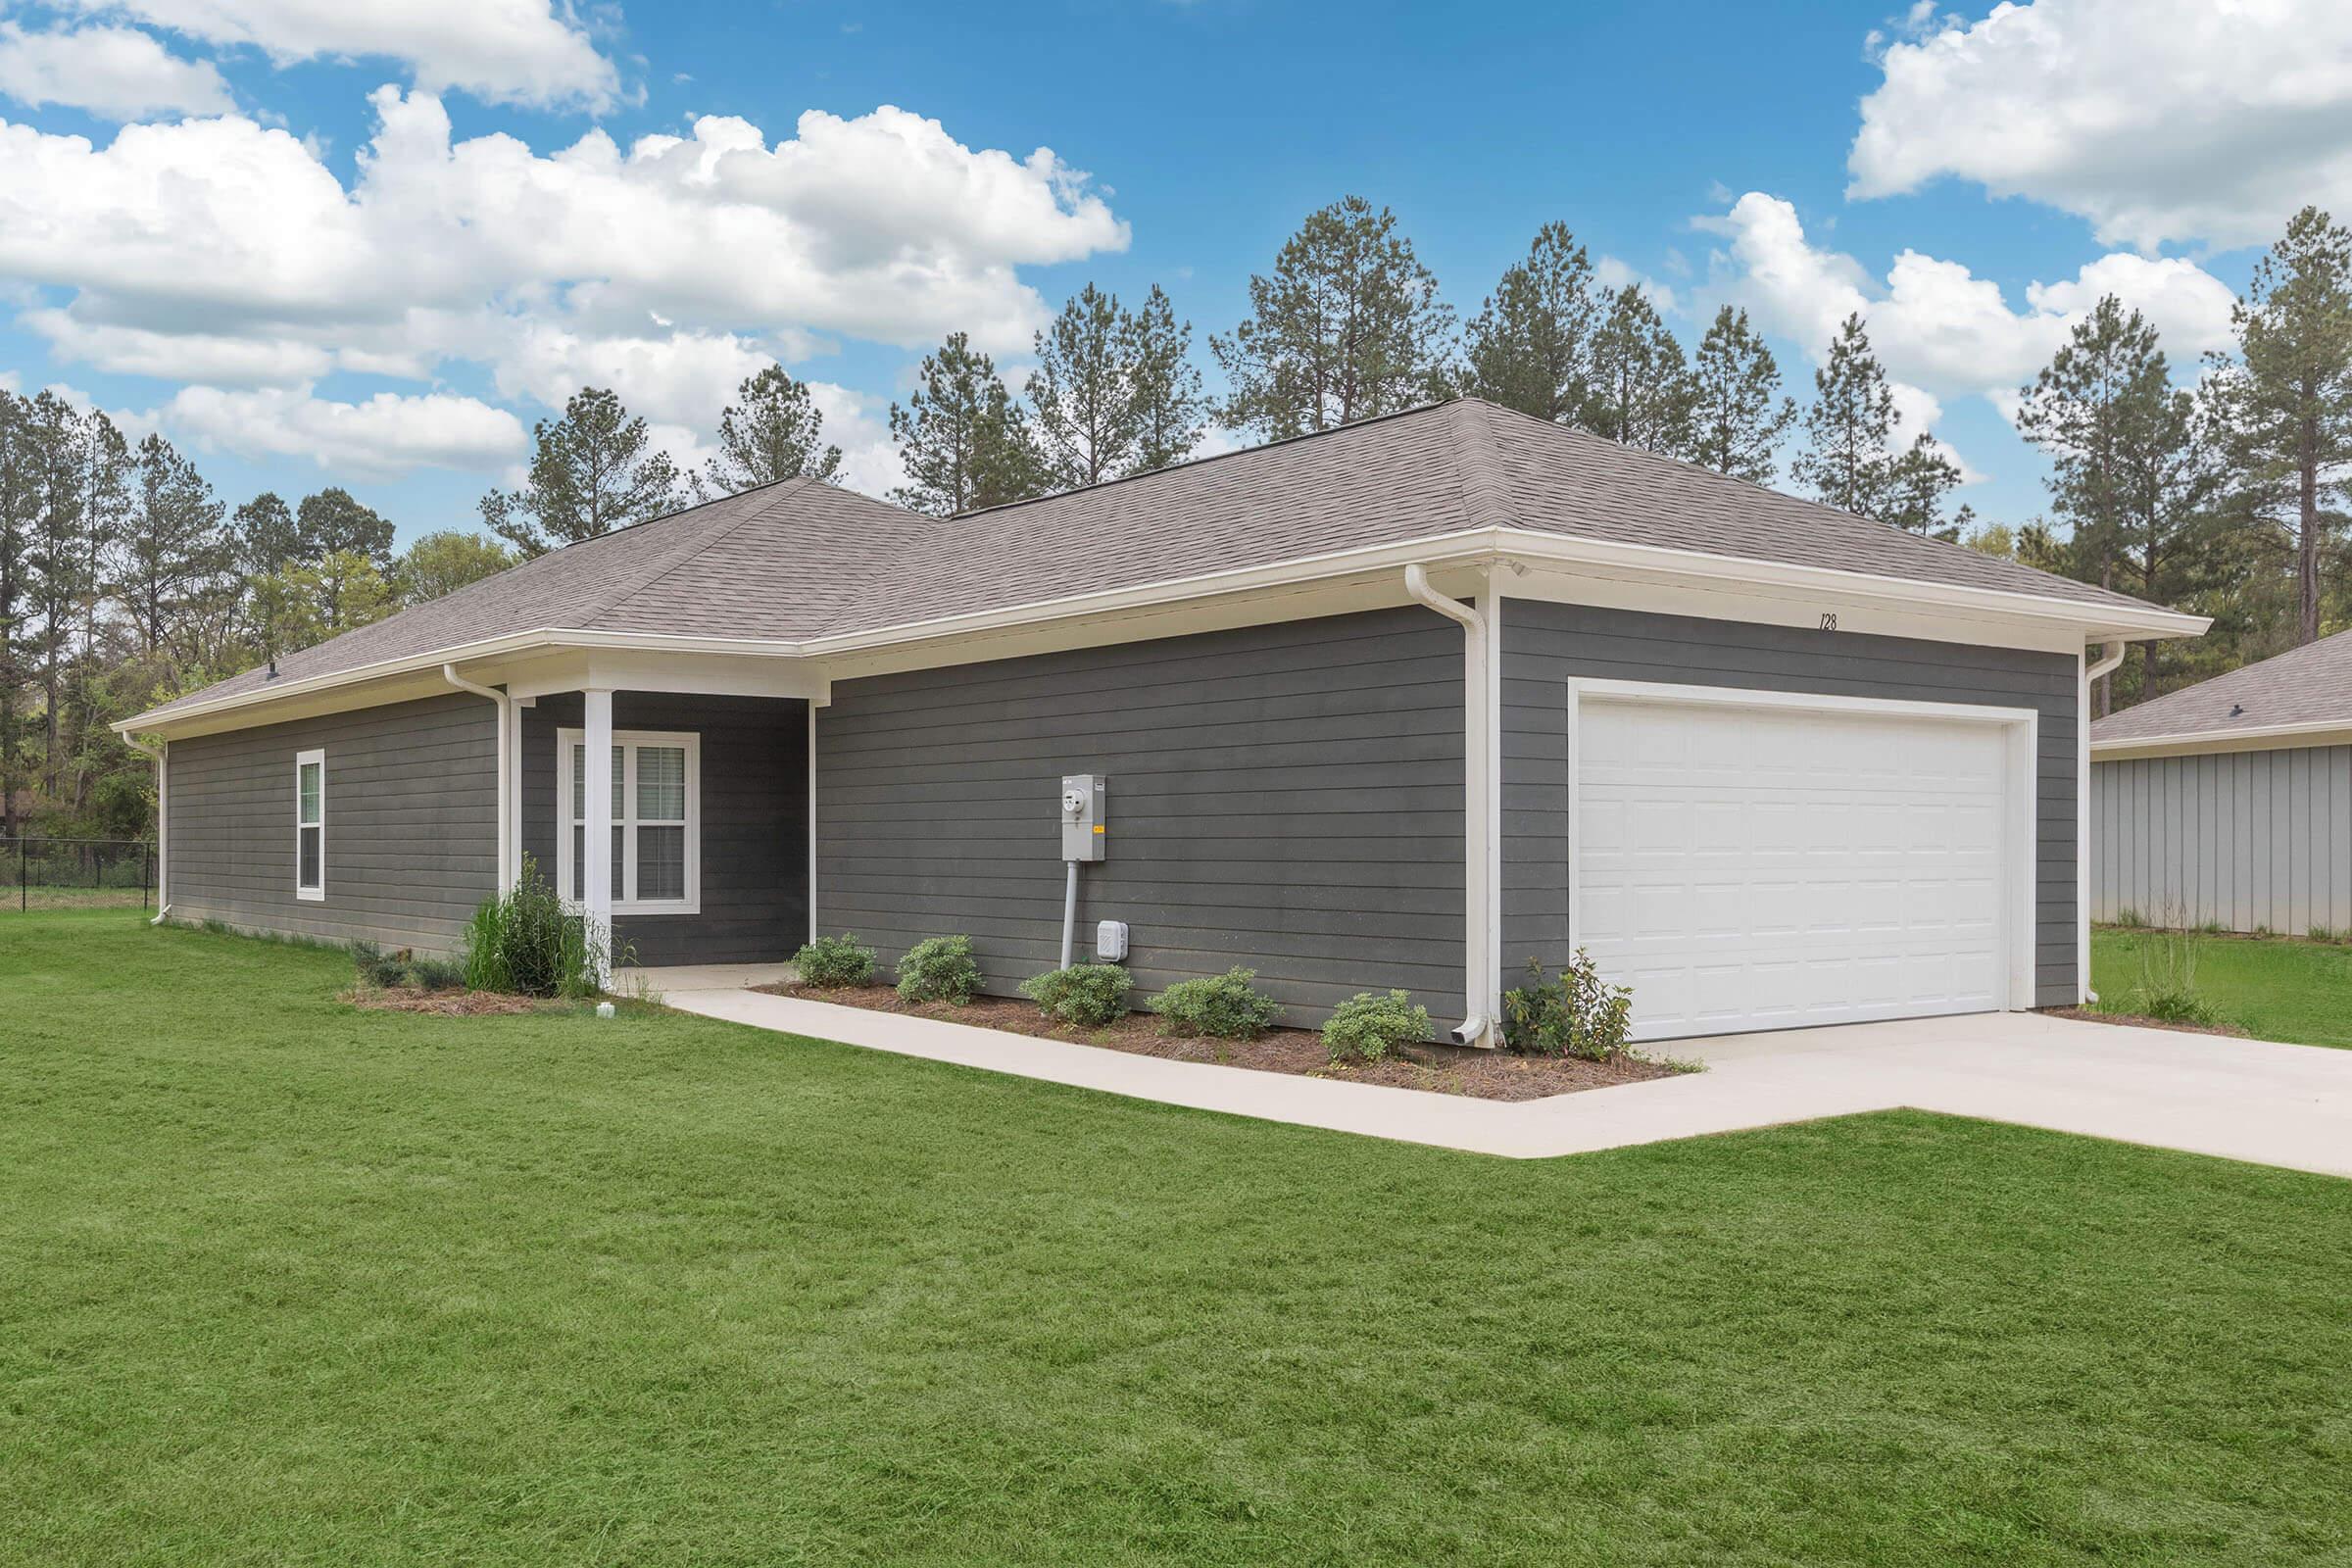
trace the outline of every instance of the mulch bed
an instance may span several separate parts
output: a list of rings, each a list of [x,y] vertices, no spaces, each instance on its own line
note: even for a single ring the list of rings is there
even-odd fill
[[[908,1004],[887,985],[836,990],[787,984],[754,988],[768,994],[932,1018],[1170,1059],[1212,1063],[1262,1071],[1517,1102],[1671,1076],[1682,1070],[1662,1062],[1627,1057],[1604,1063],[1572,1058],[1523,1057],[1506,1053],[1440,1045],[1420,1045],[1405,1055],[1373,1063],[1331,1064],[1317,1033],[1280,1027],[1251,1042],[1162,1036],[1156,1016],[1139,1011],[1096,1030],[1045,1018],[1033,1002],[984,997],[962,1005],[946,1003]]]
[[[2202,1025],[2165,1020],[2139,1015],[2101,1011],[2076,1006],[2047,1008],[2048,1015],[2082,1021],[2232,1038],[2249,1038],[2241,1030],[2220,1025]]]
[[[448,1016],[477,1016],[529,1013],[557,1004],[530,998],[486,992],[458,990],[431,992],[406,987],[390,989],[364,988],[348,991],[339,1000],[362,1010],[381,1010]]]

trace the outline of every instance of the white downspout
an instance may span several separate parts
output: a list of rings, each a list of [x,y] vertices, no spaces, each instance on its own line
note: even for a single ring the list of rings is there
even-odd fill
[[[1491,622],[1487,615],[1433,589],[1421,564],[1404,566],[1404,585],[1412,599],[1464,625],[1465,809],[1465,960],[1464,1020],[1450,1033],[1458,1045],[1494,1046],[1495,991],[1499,974],[1493,910],[1496,845],[1491,760],[1494,752]]]
[[[2095,1004],[2098,996],[2090,988],[2090,928],[2091,922],[2089,870],[2091,848],[2091,773],[2090,751],[2091,694],[2094,683],[2117,668],[2125,657],[2128,645],[2118,638],[2102,642],[2099,656],[2094,662],[2087,647],[2082,655],[2078,712],[2078,740],[2079,744],[2077,893],[2078,914],[2078,992],[2082,1004]]]
[[[120,736],[128,748],[147,756],[154,760],[157,790],[156,825],[157,864],[157,912],[149,922],[152,926],[161,924],[170,911],[168,870],[168,740],[160,750],[146,745],[126,732]]]
[[[512,759],[510,755],[510,698],[508,693],[459,676],[454,663],[443,663],[442,676],[453,687],[491,700],[496,707],[497,826],[497,888],[502,897],[514,889],[515,863],[512,851],[513,820],[512,802]]]

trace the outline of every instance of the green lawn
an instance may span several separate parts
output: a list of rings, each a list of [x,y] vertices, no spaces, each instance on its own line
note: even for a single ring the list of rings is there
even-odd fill
[[[0,946],[0,1562],[1949,1564],[2343,1562],[2352,1551],[2352,1183],[1924,1115],[1889,1115],[1541,1163],[1515,1163],[1229,1119],[651,1012],[442,1020],[345,1009],[341,957],[85,911],[12,918]]]
[[[2195,937],[2197,989],[2229,1026],[2260,1039],[2352,1048],[2352,947],[2281,938],[2255,939],[2200,935]],[[2130,1012],[2134,1009],[2133,991],[2140,985],[2142,946],[2181,940],[2158,934],[2100,928],[2092,932],[2092,986],[2101,998],[2100,1010]]]

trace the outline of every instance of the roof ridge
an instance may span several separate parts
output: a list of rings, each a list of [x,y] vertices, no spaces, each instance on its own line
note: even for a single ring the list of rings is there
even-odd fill
[[[570,629],[594,630],[585,623],[609,612],[625,599],[648,590],[697,559],[766,513],[772,503],[818,481],[804,474],[756,488],[773,492],[762,504],[748,508],[733,521],[641,580],[623,585],[577,614],[583,625]],[[682,516],[701,508],[690,508],[671,516]]]
[[[1487,416],[1488,405],[1482,400],[1465,398],[1452,402],[1452,422],[1456,438],[1452,450],[1468,521],[1474,526],[1510,527],[1519,521],[1506,467]]]

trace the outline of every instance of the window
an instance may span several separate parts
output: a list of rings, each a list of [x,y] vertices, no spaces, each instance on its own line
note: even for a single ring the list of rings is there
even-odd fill
[[[611,897],[614,913],[699,913],[699,735],[615,730],[609,763],[612,797]],[[584,902],[587,755],[581,730],[559,731],[559,772],[566,827],[558,840],[558,885],[574,905]]]
[[[322,749],[299,753],[296,759],[296,896],[304,901],[322,901],[324,897],[324,754]]]

